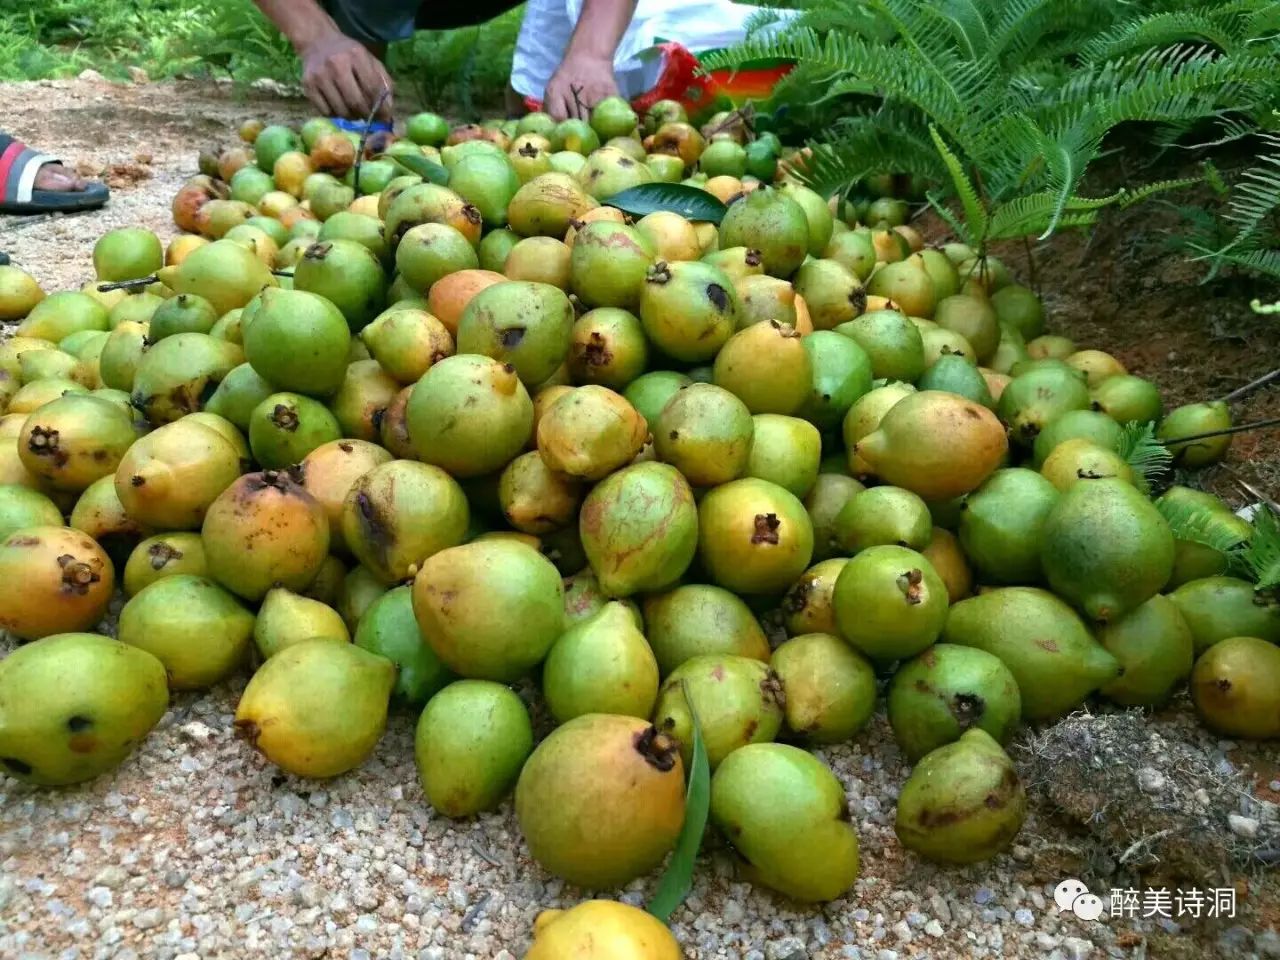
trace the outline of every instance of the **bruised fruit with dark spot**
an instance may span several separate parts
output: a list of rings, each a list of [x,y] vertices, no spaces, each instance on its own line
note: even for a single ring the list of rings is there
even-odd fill
[[[737,751],[720,766],[711,782],[710,818],[742,859],[746,877],[772,888],[795,901],[814,902],[836,899],[851,889],[859,874],[859,846],[842,784],[828,767],[807,751],[784,744],[752,744]]]
[[[77,499],[68,519],[68,526],[86,533],[101,545],[116,566],[123,564],[132,549],[149,531],[133,517],[127,514],[117,495],[112,475],[97,480],[84,490]]]
[[[654,593],[644,597],[643,608],[646,635],[663,675],[667,675],[695,656],[728,654],[767,662],[770,654],[768,642],[763,630],[748,606],[737,596],[722,588],[704,584],[684,584],[664,593]]]
[[[810,564],[813,550],[813,531],[808,515],[799,499],[777,484],[753,478],[746,478],[717,486],[704,497],[699,505],[699,556],[711,579],[719,585],[740,594],[776,594],[786,590]]]
[[[235,733],[284,770],[302,777],[326,778],[339,775],[360,765],[373,751],[385,728],[388,705],[396,674],[393,662],[352,644],[319,639],[301,642],[268,659],[251,678],[236,708]]]
[[[405,412],[410,441],[421,460],[439,466],[457,478],[475,477],[499,470],[524,449],[532,433],[533,403],[514,366],[473,354],[461,354],[442,360],[431,367],[410,393]]]
[[[704,362],[712,359],[733,333],[737,325],[738,303],[733,283],[720,269],[701,261],[669,262],[658,260],[649,268],[639,301],[639,316],[646,333],[656,346],[670,356],[688,363]]]
[[[343,381],[327,405],[339,423],[341,436],[373,442],[378,440],[383,413],[393,401],[401,389],[400,383],[387,374],[376,360],[366,359],[348,363]]]
[[[268,470],[241,477],[216,499],[206,513],[202,527],[202,538],[209,574],[227,589],[250,601],[260,600],[272,586],[284,586],[296,591],[305,589],[320,569],[328,553],[330,538],[324,507],[286,471]]]
[[[594,384],[621,391],[643,373],[648,363],[649,347],[642,326],[634,315],[623,309],[601,306],[584,314],[573,324],[568,362],[570,375],[576,384]]]
[[[535,535],[549,533],[573,522],[585,492],[583,483],[578,479],[551,469],[540,454],[535,451],[523,454],[512,461],[503,471],[498,484],[498,495],[504,517],[516,530]]]
[[[1019,444],[1028,448],[1034,443],[1039,433],[1051,422],[1069,411],[1087,409],[1090,402],[1089,390],[1083,379],[1073,371],[1064,368],[1044,367],[1016,375],[1003,391],[996,410],[1000,418],[1008,427],[1010,436]]]
[[[563,588],[560,574],[552,562],[527,545],[507,539],[489,539],[444,549],[424,560],[414,581],[414,611],[423,637],[443,663],[462,677],[508,682],[514,681],[539,664],[564,628]]]
[[[941,642],[929,648],[902,666],[894,676],[888,691],[888,717],[899,746],[910,760],[915,761],[935,749],[956,740],[969,728],[981,728],[1002,744],[1009,741],[1021,721],[1021,695],[1014,676],[999,658],[980,649]]]
[[[871,663],[835,634],[823,632],[802,634],[784,642],[774,651],[770,664],[786,691],[784,713],[786,726],[797,736],[812,743],[835,743],[849,740],[863,728],[871,717],[877,700],[875,673]]]
[[[82,491],[96,480],[111,475],[137,437],[130,415],[115,403],[94,396],[65,395],[45,404],[29,415],[18,438],[18,452],[24,466],[34,475],[40,477],[56,489],[74,492]]]
[[[919,760],[899,795],[895,828],[900,843],[926,858],[944,863],[967,864],[989,859],[1007,847],[1018,833],[1028,812],[1025,791],[1011,760],[996,741],[981,728],[967,730],[957,741],[936,749]]]
[[[114,588],[114,568],[105,551],[85,533],[70,528],[54,526],[34,526],[13,531],[0,546],[0,583],[22,586],[0,591],[0,627],[21,639],[32,640],[54,634],[92,629],[103,617]]]
[[[575,177],[586,192],[597,200],[606,201],[610,197],[625,190],[655,180],[654,176],[649,167],[615,147],[603,147],[591,152]]]
[[[422,459],[417,453],[409,436],[406,416],[408,403],[414,389],[412,385],[403,388],[382,413],[379,424],[379,440],[381,445],[395,457],[401,459]]]
[[[372,355],[388,374],[404,385],[413,385],[436,362],[455,353],[453,337],[443,323],[425,310],[392,308],[381,315],[362,331],[360,336]]]
[[[729,654],[705,654],[689,658],[672,672],[662,684],[654,712],[654,725],[677,739],[686,764],[691,759],[693,719],[695,713],[710,765],[713,770],[735,750],[747,744],[772,741],[782,728],[785,693],[780,680],[767,664],[755,659]]]
[[[169,702],[164,665],[149,653],[97,634],[72,632],[59,634],[18,648],[0,662],[0,771],[21,781],[43,786],[61,786],[89,780],[118,766],[163,716]]]
[[[480,240],[483,218],[478,208],[468,203],[455,192],[443,186],[425,182],[411,185],[399,193],[389,204],[384,217],[384,234],[388,247],[394,251],[403,236],[413,227],[425,223],[440,223],[457,229],[474,247]]]
[[[133,404],[154,425],[175,421],[188,413],[197,412],[213,394],[221,380],[233,369],[244,361],[244,354],[240,346],[199,333],[182,333],[173,335],[146,349],[136,367],[131,395]]]
[[[811,633],[839,634],[832,601],[835,584],[848,559],[844,557],[834,557],[819,562],[804,572],[783,597],[780,608],[785,618],[785,625],[789,635],[796,636]]]
[[[626,467],[605,478],[588,493],[579,514],[578,530],[584,552],[606,595],[623,598],[635,593],[666,589],[678,580],[692,562],[698,539],[698,517],[691,488],[679,471],[665,464],[646,462]]]
[[[123,575],[123,586],[126,596],[133,596],[150,584],[160,579],[183,574],[203,577],[208,573],[200,533],[186,532],[159,534],[141,541],[134,549],[126,563]]]
[[[632,461],[642,448],[648,435],[648,426],[644,419],[620,394],[601,386],[590,385],[574,389],[554,402],[540,418],[537,433],[537,448],[548,467],[557,472],[588,480],[600,480]]]
[[[205,425],[186,418],[163,426],[139,439],[129,448],[116,470],[114,480],[117,495],[126,512],[141,523],[154,529],[194,530],[199,527],[210,504],[240,476],[242,466],[239,452],[227,438]]]
[[[866,293],[861,283],[848,267],[836,260],[828,259],[815,259],[802,264],[795,274],[794,281],[795,292],[804,297],[814,328],[818,330],[830,330],[862,313],[866,307]]]
[[[382,447],[360,439],[340,439],[324,443],[307,454],[300,464],[302,485],[324,508],[328,519],[331,536],[331,550],[345,554],[347,550],[341,522],[345,501],[356,481],[377,467],[391,460],[393,455]]]
[[[368,569],[389,584],[412,577],[428,557],[462,542],[469,522],[469,509],[466,497],[458,483],[439,467],[406,460],[394,460],[375,467],[357,479],[347,494],[342,513],[343,538],[354,556]]]
[[[587,889],[607,889],[621,886],[657,867],[674,845],[684,822],[685,796],[684,770],[676,742],[643,719],[603,714],[585,714],[557,728],[538,745],[521,772],[514,797],[517,820],[534,859],[551,873]]]
[[[508,209],[508,221],[511,228],[522,236],[542,236],[563,237],[573,221],[587,211],[599,206],[599,202],[585,191],[573,176],[560,172],[550,172],[535,177],[522,185],[513,197]]]
[[[479,354],[512,365],[526,386],[539,385],[553,374],[568,355],[571,328],[575,320],[572,305],[563,291],[548,284],[524,281],[505,281],[482,290],[469,302],[460,319],[457,334],[457,348],[460,354]]]
[[[254,632],[255,618],[235,597],[212,581],[199,576],[175,575],[153,582],[129,600],[120,613],[118,637],[122,642],[147,651],[163,662],[172,690],[203,689],[224,679],[243,664]]]

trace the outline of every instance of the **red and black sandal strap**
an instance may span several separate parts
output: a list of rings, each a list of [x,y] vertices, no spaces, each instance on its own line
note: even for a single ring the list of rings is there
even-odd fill
[[[7,204],[24,204],[32,202],[36,176],[40,168],[46,164],[59,162],[57,157],[40,153],[8,135],[0,133],[0,202]]]

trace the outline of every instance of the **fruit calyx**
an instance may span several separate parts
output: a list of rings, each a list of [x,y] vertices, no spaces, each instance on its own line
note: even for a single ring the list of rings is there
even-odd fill
[[[83,595],[87,594],[90,586],[100,580],[100,575],[87,563],[77,560],[70,553],[58,556],[57,561],[62,570],[62,581],[65,589]]]
[[[757,514],[754,520],[754,531],[751,538],[751,544],[766,543],[775,545],[779,543],[779,537],[777,532],[780,527],[781,522],[775,513]]]
[[[672,276],[671,270],[669,264],[664,260],[658,260],[648,269],[646,277],[647,282],[659,284],[665,284],[671,280]]]
[[[921,570],[913,569],[904,573],[897,578],[897,584],[908,604],[917,605],[923,601],[922,592],[922,585],[923,575]]]
[[[645,761],[659,771],[666,772],[673,769],[679,752],[678,746],[674,738],[659,730],[651,724],[634,735],[633,741],[635,748]]]

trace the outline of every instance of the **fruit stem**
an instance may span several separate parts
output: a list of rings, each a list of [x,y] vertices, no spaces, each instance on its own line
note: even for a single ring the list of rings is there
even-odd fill
[[[159,281],[158,275],[153,274],[146,277],[127,280],[110,283],[100,284],[96,288],[98,292],[109,292],[122,289],[130,289],[148,286]]]
[[[360,167],[363,160],[366,142],[376,115],[391,94],[390,88],[384,83],[382,90],[376,98],[363,126],[354,164],[353,183],[358,192]]]
[[[1222,397],[1219,402],[1232,403],[1241,399],[1256,390],[1280,378],[1280,369],[1279,367]]]
[[[1280,425],[1280,417],[1256,421],[1231,427],[1182,437],[1165,438],[1158,441],[1167,446],[1198,440],[1246,432]]]

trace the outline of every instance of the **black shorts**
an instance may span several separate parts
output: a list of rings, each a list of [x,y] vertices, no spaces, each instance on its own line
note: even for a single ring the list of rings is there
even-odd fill
[[[385,43],[409,38],[415,30],[440,30],[479,25],[519,5],[519,0],[473,0],[465,4],[424,3],[419,0],[323,0],[323,5],[343,33],[364,43]]]

